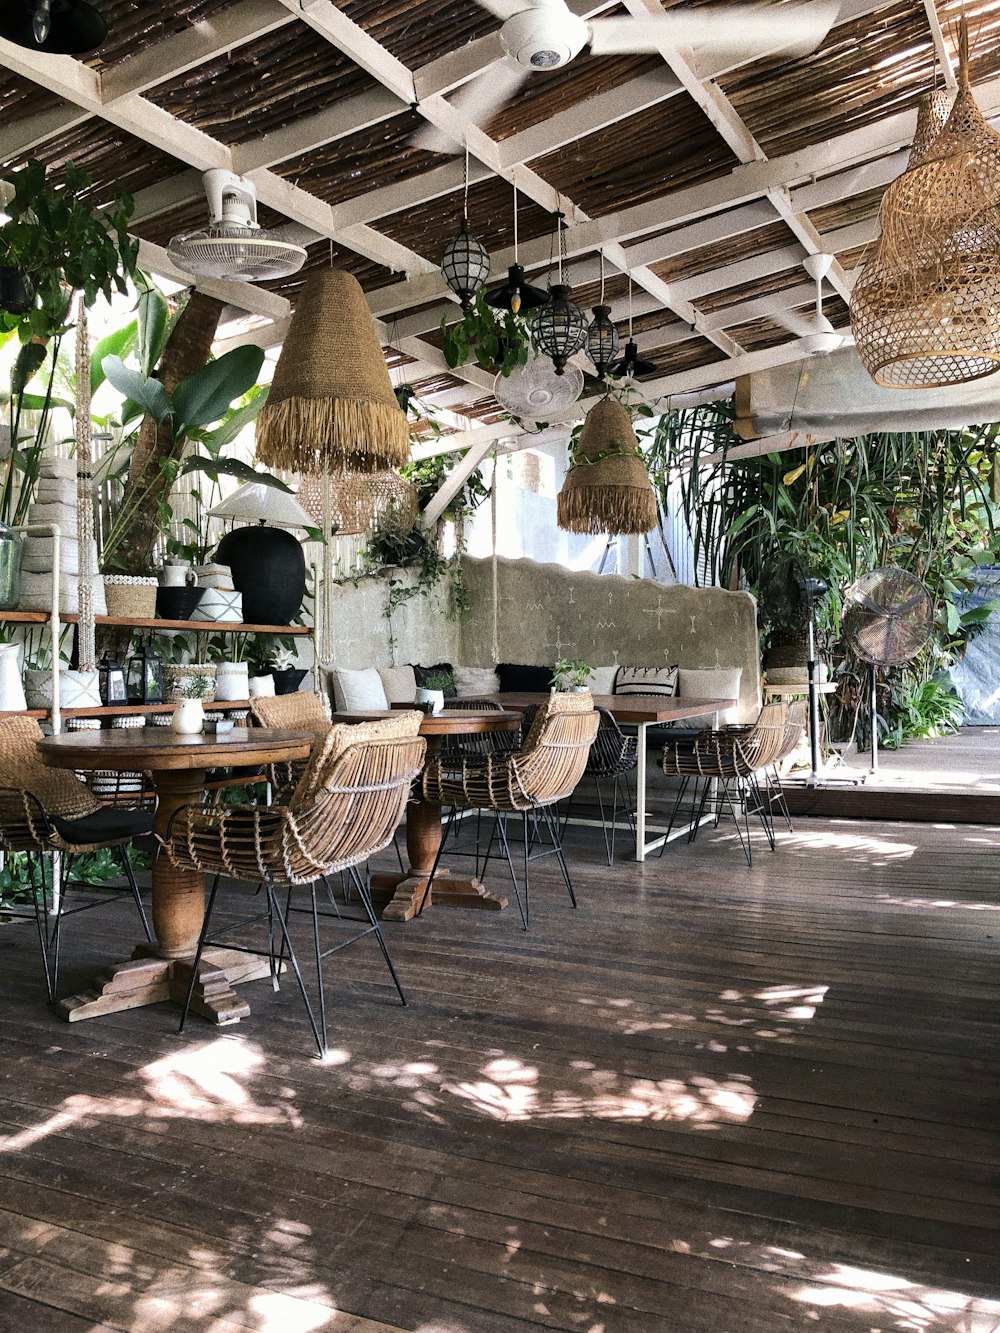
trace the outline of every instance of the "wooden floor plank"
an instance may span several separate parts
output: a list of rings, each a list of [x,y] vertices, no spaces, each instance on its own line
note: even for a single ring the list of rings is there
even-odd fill
[[[747,867],[725,826],[646,864],[601,865],[598,835],[573,833],[577,912],[546,865],[535,871],[532,930],[526,936],[513,916],[442,910],[386,932],[412,1004],[397,1008],[376,950],[360,945],[336,957],[330,1007],[335,1059],[315,1062],[295,988],[246,987],[254,1016],[223,1035],[199,1022],[178,1038],[175,1009],[162,1005],[71,1026],[58,1023],[40,1002],[38,965],[29,933],[0,926],[0,968],[7,1021],[0,1035],[0,1329],[158,1329],[263,1329],[262,1313],[339,1333],[447,1328],[448,1333],[526,1333],[533,1328],[611,1333],[756,1333],[811,1328],[847,1333],[912,1326],[931,1332],[1000,1326],[1000,1015],[995,1002],[1000,893],[994,885],[998,830],[811,821]],[[100,927],[81,919],[67,935],[62,988],[76,990],[107,957],[129,952],[132,922],[113,908]]]

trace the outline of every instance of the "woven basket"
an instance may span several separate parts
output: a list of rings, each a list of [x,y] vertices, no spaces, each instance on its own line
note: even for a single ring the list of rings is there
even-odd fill
[[[112,575],[105,575],[104,582],[108,616],[125,617],[139,619],[154,618],[156,610],[157,579],[152,578]]]
[[[181,665],[164,665],[165,701],[169,703],[176,703],[188,698],[199,697],[205,702],[214,701],[217,664],[213,663],[190,663]],[[203,691],[198,696],[191,692],[197,679],[202,679],[204,683]]]
[[[580,436],[576,462],[568,472],[557,500],[557,524],[563,530],[580,533],[619,535],[648,533],[657,523],[657,505],[645,462],[636,451],[638,446],[627,409],[617,400],[609,398],[597,404],[589,413]]]

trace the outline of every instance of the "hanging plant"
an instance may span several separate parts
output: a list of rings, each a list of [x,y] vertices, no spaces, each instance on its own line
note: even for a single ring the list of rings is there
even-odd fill
[[[446,316],[440,321],[445,360],[451,369],[463,364],[473,357],[480,368],[499,372],[506,377],[517,367],[526,363],[532,346],[532,337],[528,317],[510,311],[491,307],[480,290],[461,320],[449,325]]]

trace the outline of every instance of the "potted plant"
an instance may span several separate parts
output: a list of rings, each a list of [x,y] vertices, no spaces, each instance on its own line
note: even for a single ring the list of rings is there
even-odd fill
[[[452,691],[455,687],[455,678],[454,673],[445,671],[434,671],[429,673],[424,677],[423,684],[417,687],[414,700],[418,704],[429,704],[431,713],[439,713],[444,709],[445,691]]]
[[[590,666],[583,660],[562,658],[557,661],[553,672],[552,683],[557,692],[582,692],[587,690],[592,673]]]

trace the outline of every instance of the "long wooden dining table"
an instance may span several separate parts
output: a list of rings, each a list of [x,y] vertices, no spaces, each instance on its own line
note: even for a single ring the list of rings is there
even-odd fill
[[[689,698],[646,695],[594,695],[594,706],[606,709],[621,726],[636,727],[638,760],[636,782],[636,860],[642,862],[647,854],[661,846],[666,840],[666,832],[647,841],[648,812],[647,807],[646,743],[648,727],[709,716],[715,726],[719,714],[738,705],[738,700],[733,698]],[[482,697],[500,705],[506,710],[523,713],[545,701],[549,697],[547,692],[502,692]],[[686,829],[678,828],[673,836],[680,836]]]

